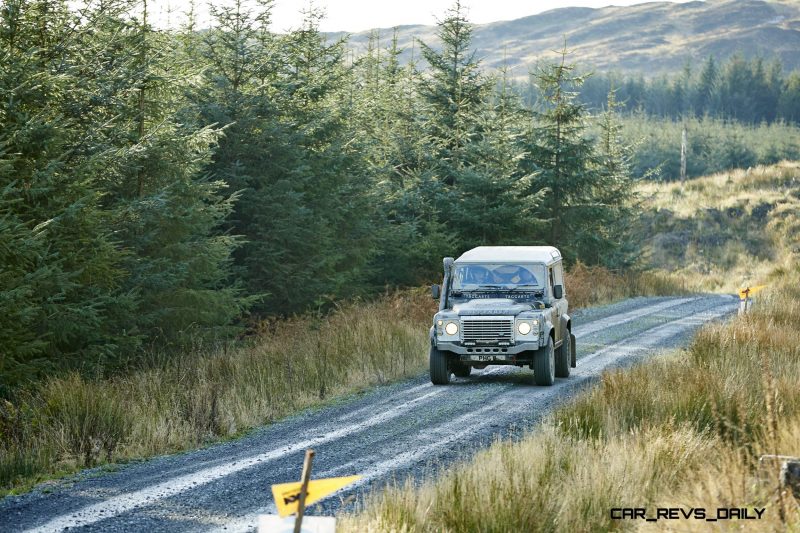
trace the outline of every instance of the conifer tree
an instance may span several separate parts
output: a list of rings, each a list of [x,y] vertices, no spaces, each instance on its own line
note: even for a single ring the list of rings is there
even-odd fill
[[[478,124],[480,114],[485,109],[491,87],[480,71],[480,65],[471,46],[472,27],[466,18],[464,6],[457,0],[438,24],[437,34],[442,44],[441,51],[421,42],[422,55],[429,66],[428,72],[420,78],[419,89],[424,105],[426,131],[431,150],[429,163],[435,166],[438,179],[447,188],[456,184],[459,172],[469,163],[472,155],[470,151],[471,144],[480,133]]]
[[[183,341],[200,337],[225,333],[246,306],[229,280],[229,256],[235,242],[217,230],[230,210],[230,202],[203,173],[217,133],[175,120],[184,76],[162,54],[169,46],[141,20],[133,17],[145,6],[124,0],[109,0],[101,6],[88,6],[77,14],[65,2],[43,0],[38,2],[10,2],[0,15],[0,52],[4,61],[0,74],[0,141],[1,241],[10,243],[5,263],[18,266],[5,273],[13,293],[4,291],[0,302],[8,301],[7,316],[19,316],[16,342],[7,344],[1,372],[13,383],[40,370],[74,366],[89,371],[114,367],[135,356],[145,343]],[[19,307],[23,294],[27,304]]]
[[[778,109],[778,114],[780,118],[789,122],[800,123],[800,73],[795,72],[790,75],[785,83],[785,87],[779,98]]]
[[[577,91],[585,77],[574,73],[574,67],[566,62],[567,51],[565,47],[558,62],[540,66],[533,75],[542,97],[538,110],[534,112],[534,122],[527,135],[528,153],[524,164],[527,171],[535,174],[532,184],[532,192],[543,192],[544,196],[539,213],[541,218],[546,220],[546,230],[542,236],[543,241],[561,248],[567,258],[574,259],[580,254],[571,238],[577,232],[587,231],[598,221],[591,219],[591,208],[595,200],[597,173],[594,146],[586,134],[586,112],[584,106],[577,101]]]
[[[0,365],[0,387],[37,377],[38,373],[51,368],[95,364],[138,341],[120,334],[120,317],[132,308],[133,298],[118,289],[125,276],[121,266],[125,253],[115,243],[110,215],[103,202],[103,167],[107,155],[93,151],[74,109],[82,98],[80,68],[83,51],[72,29],[80,23],[63,2],[48,1],[28,2],[12,0],[0,9],[0,123],[0,241],[3,252],[3,279],[0,307],[6,333]]]
[[[171,53],[177,43],[171,34],[152,31],[147,20],[147,5],[145,1],[131,22],[113,20],[109,22],[123,25],[121,34],[129,62],[118,62],[117,76],[136,89],[129,101],[120,93],[117,98],[122,102],[117,130],[128,133],[128,141],[118,146],[119,163],[109,167],[108,172],[115,185],[111,190],[118,238],[129,253],[124,264],[128,276],[125,288],[138,297],[136,319],[130,322],[148,339],[180,345],[204,339],[225,338],[234,328],[234,321],[241,316],[248,303],[233,283],[230,272],[231,253],[238,246],[236,239],[221,233],[222,224],[232,210],[233,200],[222,193],[223,184],[205,173],[219,134],[216,130],[178,121],[178,111],[184,103],[183,86],[195,73]],[[109,139],[107,143],[119,143],[121,139]]]
[[[418,88],[422,102],[421,112],[425,147],[419,185],[420,198],[427,204],[434,206],[438,220],[457,236],[453,252],[480,244],[501,244],[529,238],[519,231],[529,213],[523,205],[530,200],[528,191],[520,192],[520,180],[523,175],[515,164],[523,150],[513,123],[513,109],[517,104],[510,92],[505,92],[494,105],[494,82],[482,73],[471,42],[472,30],[460,2],[456,1],[438,25],[438,36],[442,44],[441,51],[422,43],[422,54],[429,66],[428,72],[421,76]]]
[[[703,66],[701,71],[697,89],[695,93],[695,115],[702,116],[706,114],[715,115],[717,111],[718,104],[717,100],[718,92],[718,82],[719,74],[717,66],[713,56],[709,56]]]
[[[636,212],[640,207],[631,171],[632,147],[625,144],[622,138],[622,126],[618,119],[617,113],[618,105],[614,88],[608,94],[606,110],[600,118],[600,136],[596,147],[598,158],[597,181],[594,186],[595,198],[590,217],[594,220],[594,226],[574,236],[581,260],[591,264],[602,264],[613,268],[630,267],[636,263],[640,250],[632,233]]]
[[[358,147],[346,118],[351,108],[347,90],[351,73],[344,63],[344,41],[329,43],[319,31],[320,12],[309,11],[301,28],[279,37],[269,30],[271,2],[262,2],[254,12],[240,3],[214,11],[218,27],[206,36],[204,51],[207,63],[204,84],[192,95],[203,121],[223,125],[226,129],[210,169],[227,183],[231,191],[242,191],[231,221],[231,230],[247,240],[236,256],[245,283],[250,293],[264,295],[258,310],[268,313],[290,313],[354,290],[371,248],[370,224],[373,201],[369,200],[369,184],[359,166]]]

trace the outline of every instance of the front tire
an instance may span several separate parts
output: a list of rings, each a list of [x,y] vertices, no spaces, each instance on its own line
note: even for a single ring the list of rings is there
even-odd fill
[[[450,372],[448,368],[448,363],[446,354],[442,351],[433,346],[431,346],[429,353],[429,362],[430,378],[433,385],[445,385],[449,383],[450,377]]]
[[[561,345],[556,352],[555,365],[555,376],[561,378],[565,378],[569,377],[572,360],[572,350],[571,335],[568,329]]]
[[[555,357],[552,337],[548,336],[547,346],[536,351],[534,357],[534,381],[536,385],[545,386],[550,386],[554,383],[555,375]]]

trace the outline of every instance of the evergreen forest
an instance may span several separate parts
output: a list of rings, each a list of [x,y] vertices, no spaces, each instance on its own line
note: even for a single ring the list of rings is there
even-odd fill
[[[42,376],[69,369],[100,377],[143,362],[150,353],[170,354],[242,338],[257,319],[324,310],[344,298],[370,297],[389,287],[419,286],[438,277],[442,258],[482,244],[551,244],[559,247],[568,261],[619,269],[637,265],[637,250],[629,236],[637,211],[633,180],[675,176],[674,150],[647,137],[676,127],[679,154],[681,119],[704,133],[706,145],[722,147],[699,168],[708,151],[691,135],[698,156],[690,160],[690,171],[702,172],[742,164],[730,160],[744,144],[755,162],[798,155],[798,143],[750,145],[763,128],[788,128],[800,118],[797,73],[785,77],[778,66],[736,57],[719,66],[710,59],[696,76],[690,69],[672,79],[643,80],[584,75],[572,66],[567,51],[531,70],[531,91],[520,90],[504,71],[486,71],[471,44],[471,26],[457,1],[437,25],[441,48],[417,42],[411,63],[402,64],[396,39],[376,37],[364,56],[353,57],[345,39],[330,40],[318,29],[322,14],[310,8],[301,27],[279,34],[270,27],[271,0],[212,7],[213,27],[198,28],[191,14],[183,27],[159,31],[149,21],[146,0],[105,0],[78,6],[62,0],[4,0],[0,10],[0,396]],[[742,122],[728,154],[714,136],[730,120]]]

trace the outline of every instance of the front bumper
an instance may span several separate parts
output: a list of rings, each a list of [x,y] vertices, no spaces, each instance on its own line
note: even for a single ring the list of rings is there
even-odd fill
[[[510,346],[464,346],[459,343],[439,341],[435,344],[439,350],[452,352],[462,356],[496,356],[500,362],[506,360],[504,356],[513,356],[523,352],[536,350],[540,348],[538,339],[536,340],[518,342]],[[486,359],[474,359],[461,357],[460,360],[471,361],[486,361]],[[507,361],[513,360],[509,357]]]

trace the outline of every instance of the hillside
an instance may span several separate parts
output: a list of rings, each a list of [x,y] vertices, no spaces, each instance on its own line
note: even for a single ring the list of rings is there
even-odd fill
[[[711,54],[722,60],[739,51],[746,56],[779,57],[787,71],[800,67],[800,4],[781,0],[709,0],[678,4],[663,2],[650,2],[628,7],[582,8],[562,8],[523,18],[474,26],[473,44],[486,67],[495,68],[506,62],[512,69],[513,77],[525,77],[529,69],[539,60],[553,55],[551,51],[561,49],[565,37],[576,62],[597,71],[639,72],[648,75],[675,71],[683,67],[688,58],[698,63]],[[429,44],[436,45],[435,26],[414,25],[398,27],[398,44],[404,49],[403,60],[408,61],[411,56],[413,39],[418,38]],[[352,34],[350,44],[358,53],[366,50],[370,31]],[[388,43],[392,34],[392,29],[380,29],[383,46]]]
[[[649,266],[669,271],[679,278],[691,279],[697,289],[733,292],[740,287],[762,283],[772,278],[777,265],[783,264],[788,256],[800,252],[796,237],[798,233],[798,210],[800,195],[800,165],[796,162],[783,162],[777,165],[725,172],[690,180],[683,186],[679,183],[645,183],[638,188],[647,208],[640,222],[640,237]]]

